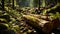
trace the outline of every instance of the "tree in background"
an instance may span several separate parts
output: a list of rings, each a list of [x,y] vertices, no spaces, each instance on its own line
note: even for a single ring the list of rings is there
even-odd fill
[[[0,1],[2,2],[2,10],[4,10],[4,2],[5,0]]]
[[[14,0],[12,0],[12,7],[14,10]]]

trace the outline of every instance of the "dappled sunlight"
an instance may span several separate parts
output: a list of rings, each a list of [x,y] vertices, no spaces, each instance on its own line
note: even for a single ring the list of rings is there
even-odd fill
[[[60,1],[58,0],[0,0],[0,34],[60,34]]]

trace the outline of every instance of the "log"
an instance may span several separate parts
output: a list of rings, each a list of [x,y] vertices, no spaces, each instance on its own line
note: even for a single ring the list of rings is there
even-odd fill
[[[31,26],[35,29],[37,29],[38,32],[39,29],[43,29],[41,30],[46,34],[48,34],[54,29],[58,26],[59,26],[59,21],[57,19],[50,21],[48,21],[41,19],[35,17],[30,15],[23,15],[23,19],[25,20],[27,24]],[[40,34],[40,33],[39,32],[39,34]]]
[[[46,20],[51,20],[47,17],[49,16],[44,15],[40,15],[34,14],[28,14],[31,16],[41,19]]]
[[[47,34],[51,32],[53,28],[53,23],[50,21],[48,21],[41,19],[28,15],[23,15],[23,17],[27,24],[28,24],[33,27],[39,29],[37,30],[42,29],[43,32]]]

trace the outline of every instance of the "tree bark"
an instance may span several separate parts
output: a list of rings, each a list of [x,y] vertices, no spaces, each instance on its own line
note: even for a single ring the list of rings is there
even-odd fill
[[[4,10],[4,1],[6,0],[2,0],[2,10]]]
[[[12,0],[12,7],[14,10],[14,0]]]

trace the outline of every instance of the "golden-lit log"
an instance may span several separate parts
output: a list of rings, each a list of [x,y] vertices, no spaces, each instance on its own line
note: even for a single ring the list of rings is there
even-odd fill
[[[29,24],[32,26],[34,26],[41,29],[42,27],[44,29],[42,29],[44,32],[48,32],[48,33],[52,30],[53,26],[52,27],[52,22],[46,21],[35,17],[28,15],[23,15],[24,20]],[[43,27],[47,24],[50,24],[48,25],[45,27]],[[47,28],[48,28],[48,29],[47,30]]]
[[[41,19],[37,18],[33,16],[27,15],[23,15],[23,17],[27,24],[28,24],[33,27],[33,26],[41,29],[42,27],[42,31],[48,34],[48,33],[52,31],[52,29],[57,28],[58,24],[59,26],[59,21],[56,19],[52,21],[48,21]]]
[[[49,16],[44,15],[40,15],[34,14],[28,14],[31,16],[41,19],[46,20],[51,20],[47,17]]]

